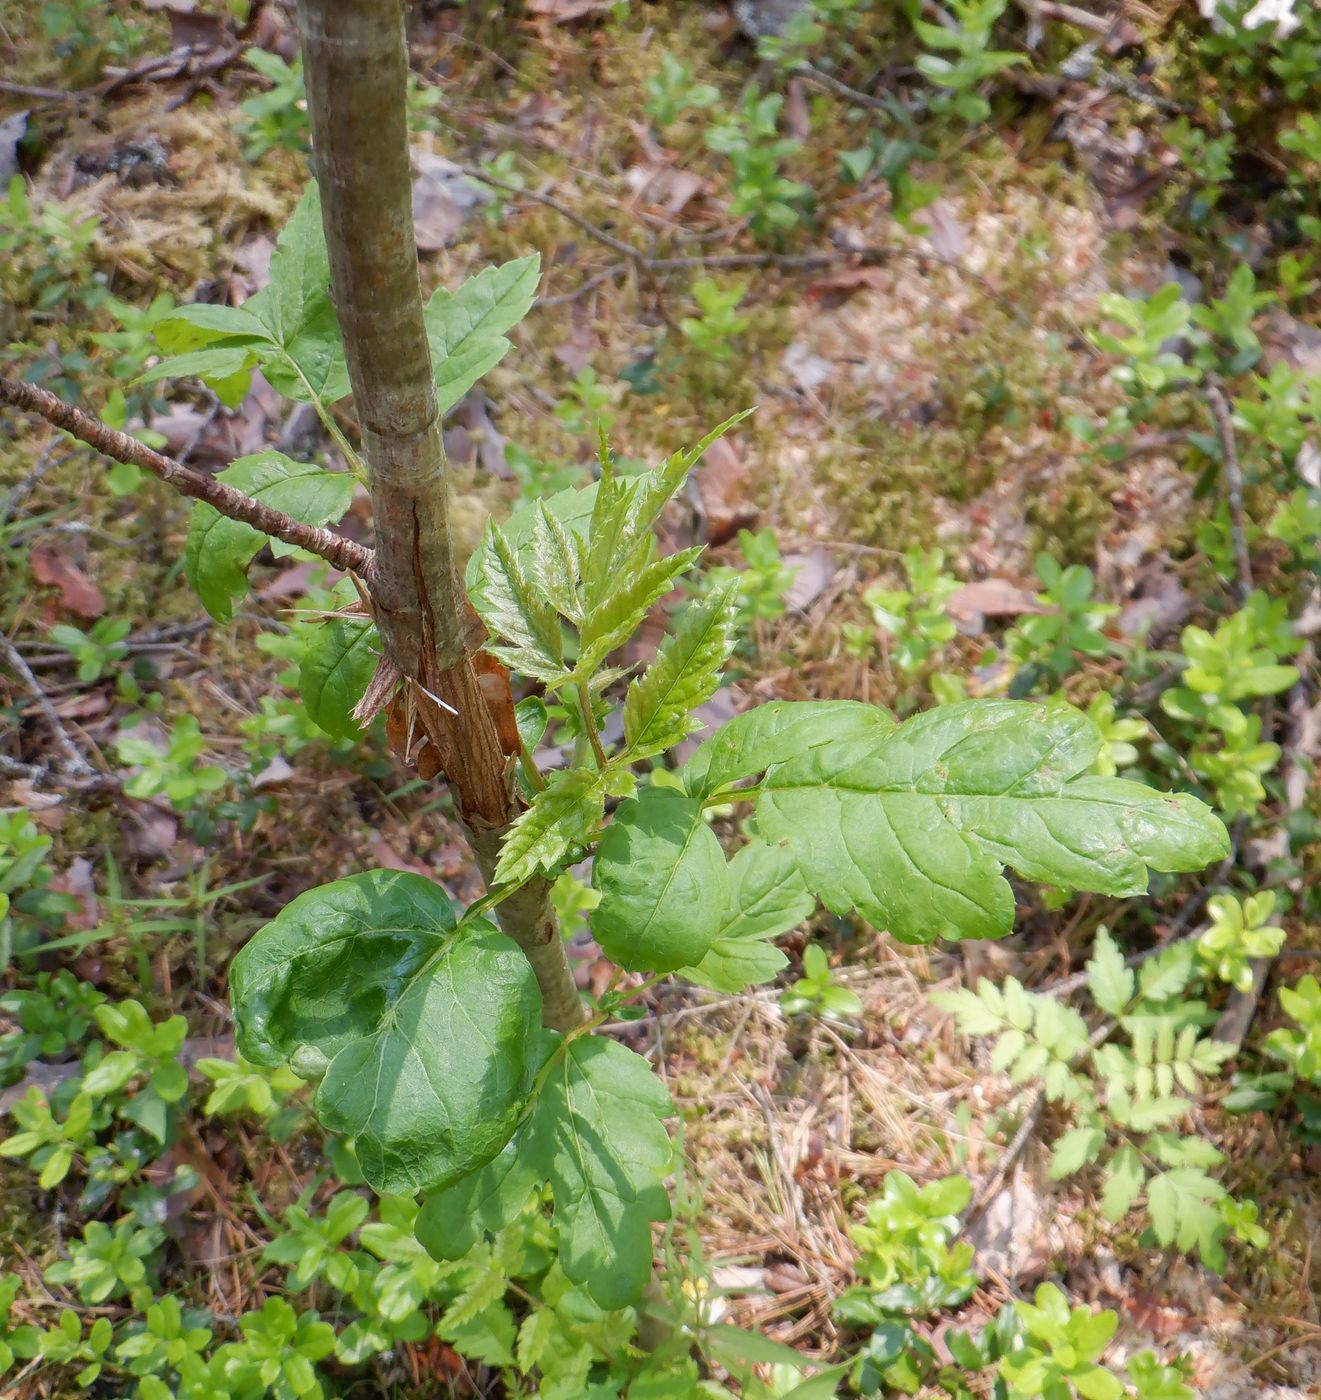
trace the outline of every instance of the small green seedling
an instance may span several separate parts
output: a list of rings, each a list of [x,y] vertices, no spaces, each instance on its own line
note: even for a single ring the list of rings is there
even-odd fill
[[[856,1018],[862,1011],[862,1002],[856,994],[835,979],[824,949],[819,944],[809,944],[804,950],[802,958],[804,976],[796,981],[781,994],[780,1005],[788,1015],[816,1014],[827,1019],[844,1020]]]
[[[1276,896],[1273,890],[1265,890],[1241,900],[1231,895],[1215,895],[1207,902],[1212,925],[1197,941],[1198,956],[1214,976],[1244,992],[1251,988],[1254,978],[1251,962],[1255,959],[1275,957],[1284,943],[1285,930],[1270,922],[1276,907]]]

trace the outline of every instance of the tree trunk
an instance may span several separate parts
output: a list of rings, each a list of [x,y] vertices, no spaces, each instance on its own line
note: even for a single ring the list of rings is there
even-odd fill
[[[298,0],[302,51],[331,280],[367,462],[376,530],[376,554],[367,580],[388,669],[379,679],[396,687],[389,726],[397,752],[427,777],[443,769],[489,886],[501,838],[521,808],[512,780],[519,747],[507,672],[478,654],[485,635],[458,579],[449,528],[447,470],[421,298],[412,214],[406,105],[407,57],[402,0]],[[564,1031],[581,1022],[582,1012],[544,880],[531,883],[498,908],[500,923],[528,956],[542,990],[544,1023]]]

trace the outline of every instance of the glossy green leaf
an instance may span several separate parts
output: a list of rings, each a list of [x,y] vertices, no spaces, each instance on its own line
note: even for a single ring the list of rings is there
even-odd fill
[[[598,1306],[613,1310],[637,1301],[651,1276],[652,1261],[651,1221],[668,1219],[671,1205],[662,1181],[672,1166],[672,1147],[661,1120],[673,1110],[668,1095],[644,1059],[609,1038],[584,1035],[569,1042],[555,1062],[537,1098],[526,1132],[526,1150],[533,1165],[550,1181],[560,1239],[560,1263],[571,1282],[582,1283]]]
[[[729,889],[725,907],[710,947],[698,965],[679,968],[679,975],[699,985],[732,994],[773,979],[789,960],[769,941],[803,923],[811,914],[817,901],[808,892],[791,852],[785,847],[768,845],[755,839],[742,848],[728,865]]]
[[[379,640],[375,626],[368,618],[332,617],[318,626],[301,659],[299,670],[299,691],[310,716],[319,727],[335,738],[353,737],[361,732],[352,713],[369,684],[378,663]]]
[[[449,900],[435,883],[406,872],[375,870],[318,887],[296,898],[239,953],[229,970],[238,1048],[250,1061],[270,1068],[287,1064],[306,1077],[322,1076],[313,1107],[325,1128],[351,1136],[366,1179],[382,1193],[410,1194],[459,1180],[493,1158],[512,1137],[540,1062],[540,997],[530,966],[514,943],[482,920],[457,926]]]
[[[602,898],[590,917],[593,936],[609,958],[627,970],[665,972],[702,961],[716,936],[728,897],[729,882],[725,858],[718,839],[703,819],[700,803],[671,788],[650,786],[618,808],[598,847],[593,866],[593,885]]]
[[[496,1233],[511,1224],[544,1181],[521,1148],[523,1134],[518,1132],[492,1161],[442,1190],[429,1193],[414,1223],[417,1238],[434,1258],[442,1260],[463,1259],[485,1232]]]
[[[700,746],[680,772],[687,791],[694,797],[706,797],[729,785],[803,754],[807,750],[855,737],[876,738],[895,728],[894,718],[883,708],[850,701],[814,702],[773,701],[747,711],[727,723]]]
[[[463,283],[454,293],[440,287],[425,307],[424,315],[441,413],[457,404],[479,378],[501,360],[511,345],[504,335],[525,317],[534,300],[540,273],[539,254],[487,268]]]
[[[353,477],[294,462],[279,452],[268,451],[235,460],[217,479],[306,524],[323,525],[341,518],[351,502],[355,484]],[[246,595],[248,564],[268,538],[247,524],[224,516],[205,502],[197,502],[190,516],[185,555],[187,574],[208,612],[219,621],[231,621],[234,603]],[[272,541],[276,554],[292,552],[288,546]]]
[[[1086,716],[1071,708],[1010,701],[971,701],[948,705],[913,718],[890,733],[850,738],[815,747],[768,770],[757,809],[758,826],[767,841],[788,843],[810,889],[836,914],[853,910],[903,941],[1002,936],[1012,925],[1015,900],[1000,870],[1008,863],[1027,878],[1118,896],[1145,892],[1148,866],[1161,871],[1195,870],[1226,854],[1229,840],[1221,822],[1197,799],[1160,793],[1126,780],[1085,776],[1101,745],[1100,733]]]
[[[726,584],[715,588],[706,598],[686,609],[676,630],[664,638],[653,661],[630,686],[625,697],[623,715],[626,755],[631,762],[667,751],[701,724],[691,713],[717,690],[721,669],[734,646],[739,594],[737,579]]]

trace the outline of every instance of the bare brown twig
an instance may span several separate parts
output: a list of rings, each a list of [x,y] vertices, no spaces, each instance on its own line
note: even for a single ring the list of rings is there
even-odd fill
[[[1236,593],[1238,603],[1242,606],[1252,591],[1253,583],[1247,539],[1243,479],[1229,402],[1221,386],[1214,381],[1207,386],[1207,399],[1220,439],[1227,479],[1227,492],[1232,542],[1234,547],[1238,577]]]
[[[155,450],[66,403],[48,391],[22,381],[0,378],[0,402],[37,414],[110,459],[137,466],[177,489],[183,495],[209,504],[221,514],[322,558],[338,569],[365,574],[373,561],[373,551],[324,527],[308,525]]]

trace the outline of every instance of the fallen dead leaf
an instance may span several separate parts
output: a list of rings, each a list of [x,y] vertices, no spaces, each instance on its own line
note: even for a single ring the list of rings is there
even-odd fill
[[[610,7],[611,0],[527,0],[526,10],[529,14],[551,20],[556,23],[563,23],[582,18],[594,12],[604,11]]]
[[[823,593],[833,580],[838,570],[838,565],[833,555],[823,547],[818,547],[806,555],[786,555],[783,561],[785,566],[796,569],[794,581],[784,596],[785,608],[791,612],[803,612]]]
[[[1019,616],[1043,611],[1036,601],[1034,594],[1003,578],[991,578],[966,584],[948,599],[947,610],[957,623],[980,631],[982,622],[987,617]]]
[[[832,377],[834,368],[831,362],[811,350],[804,342],[796,341],[786,349],[782,361],[783,370],[802,390],[809,393],[813,392]]]
[[[707,543],[718,546],[731,539],[740,529],[753,527],[760,513],[749,497],[753,482],[738,438],[726,437],[713,442],[706,451],[703,463],[695,477],[698,500],[705,523]]]
[[[76,616],[95,621],[105,613],[105,600],[99,588],[70,560],[50,545],[38,545],[30,550],[29,561],[34,580],[40,585],[58,589],[64,607]]]
[[[412,201],[418,250],[425,252],[438,251],[455,241],[474,208],[490,199],[489,194],[466,178],[459,167],[445,158],[414,149],[413,161],[417,174],[412,187]]]

